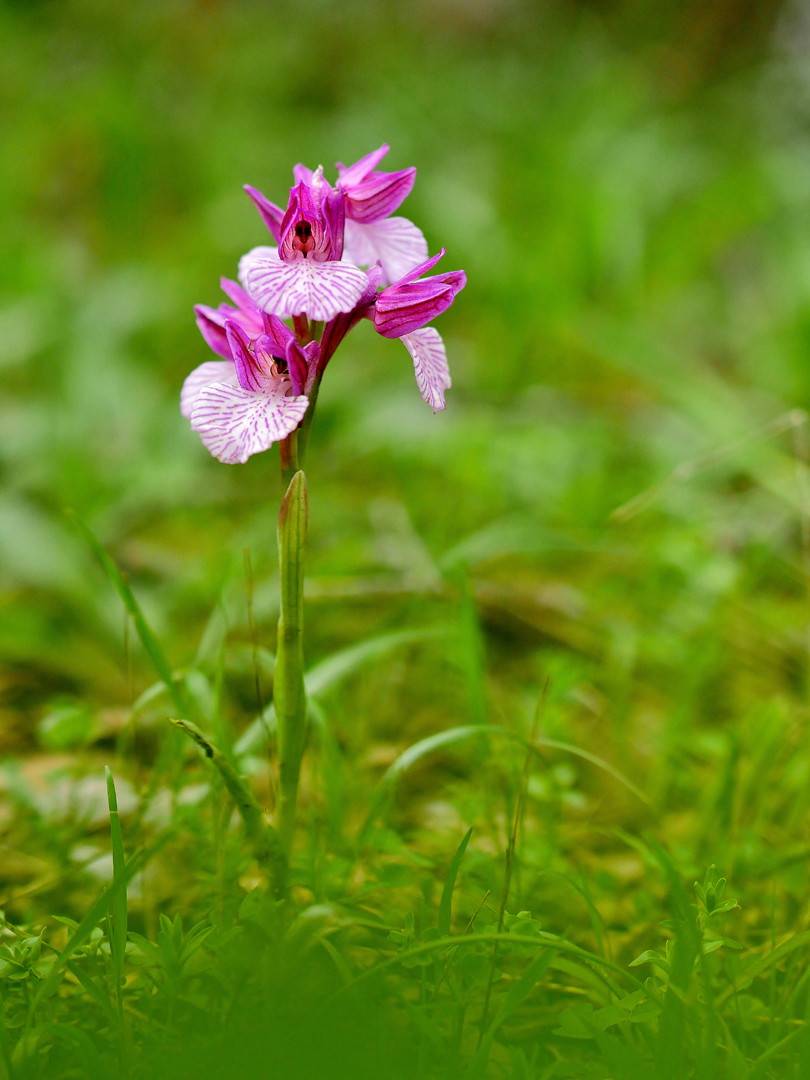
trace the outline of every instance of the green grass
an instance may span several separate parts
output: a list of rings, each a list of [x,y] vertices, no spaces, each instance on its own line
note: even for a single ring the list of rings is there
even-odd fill
[[[588,5],[328,3],[41,2],[0,4],[0,218],[0,756],[0,1080],[198,1077],[676,1080],[783,1080],[810,1071],[810,746],[808,681],[810,192],[804,44],[796,9],[772,10],[773,36],[729,2],[713,23],[692,4]],[[217,280],[264,234],[242,183],[282,201],[294,164],[352,160],[387,140],[393,168],[418,165],[417,185],[404,208],[470,283],[441,321],[455,382],[442,416],[421,405],[404,348],[358,327],[326,372],[307,461],[310,520],[304,618],[309,724],[288,897],[275,895],[262,813],[275,805],[274,671],[278,609],[276,520],[282,489],[275,451],[233,468],[212,461],[177,412],[180,382],[206,356],[190,306],[218,302]],[[184,719],[201,731],[198,744],[169,720]]]

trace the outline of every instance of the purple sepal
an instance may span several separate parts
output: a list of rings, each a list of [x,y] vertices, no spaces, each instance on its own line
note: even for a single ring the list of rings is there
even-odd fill
[[[236,306],[238,310],[246,318],[252,316],[257,325],[261,323],[262,315],[261,310],[253,299],[237,282],[221,276],[220,281],[220,288]],[[247,330],[243,319],[239,319],[243,326]],[[222,310],[228,305],[222,305]]]
[[[437,263],[444,253],[443,248],[440,253],[412,270],[377,296],[375,304],[374,317],[375,329],[383,336],[390,338],[399,338],[424,326],[451,306],[457,293],[466,285],[466,276],[462,270],[416,280]]]
[[[345,186],[352,186],[360,183],[371,173],[387,154],[389,150],[388,144],[383,144],[380,148],[370,153],[348,168],[341,163],[335,163],[338,171],[341,184]]]
[[[446,253],[446,249],[442,248],[438,254],[428,259],[417,265],[397,280],[391,283],[391,287],[404,285],[413,281],[425,274],[436,266]]]
[[[234,322],[230,320],[225,323],[225,331],[235,365],[239,383],[244,390],[255,391],[262,389],[266,376],[257,357],[250,351],[250,342],[242,329]]]
[[[196,322],[204,339],[210,348],[218,355],[224,359],[228,360],[232,358],[224,328],[225,320],[221,313],[205,305],[195,305],[194,309]]]
[[[346,217],[361,223],[370,223],[387,217],[397,209],[413,188],[416,174],[416,168],[410,168],[393,173],[377,172],[376,167],[388,151],[388,145],[384,145],[348,168],[338,162],[339,188],[346,197]]]
[[[416,174],[415,167],[393,173],[373,172],[361,183],[347,190],[341,182],[346,198],[346,215],[353,220],[363,223],[370,223],[390,216],[401,204],[413,188]]]
[[[296,186],[302,182],[309,186],[311,186],[313,182],[313,171],[307,167],[300,163],[297,163],[293,170],[294,182]]]
[[[265,198],[261,192],[249,185],[244,185],[244,189],[247,193],[260,213],[262,219],[278,244],[280,238],[280,229],[284,214],[283,210]]]
[[[238,324],[250,339],[255,338],[262,328],[262,313],[255,301],[235,282],[222,277],[219,281],[224,292],[236,304],[236,308],[224,303],[215,309],[205,305],[196,305],[194,310],[197,324],[206,342],[213,351],[225,359],[231,360],[231,353],[225,330],[226,323],[230,320]]]
[[[279,358],[285,358],[287,344],[296,339],[293,331],[276,315],[262,312],[263,332],[262,339],[272,356]]]

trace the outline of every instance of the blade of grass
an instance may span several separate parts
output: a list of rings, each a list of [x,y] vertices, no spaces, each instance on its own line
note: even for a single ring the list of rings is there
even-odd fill
[[[495,725],[476,724],[455,726],[422,739],[401,753],[382,777],[369,813],[359,835],[360,840],[364,837],[389,795],[394,781],[424,756],[439,748],[474,737],[486,734],[496,734],[516,742],[539,755],[542,747],[560,750],[582,758],[599,768],[622,784],[655,813],[653,806],[642,791],[612,766],[599,757],[570,744],[539,737],[531,747],[527,742],[506,729]]]
[[[170,721],[187,734],[200,747],[219,773],[242,818],[247,836],[259,860],[269,866],[277,894],[283,893],[285,879],[285,860],[279,845],[275,830],[265,821],[261,808],[243,779],[239,776],[230,760],[191,722],[179,718]]]
[[[550,933],[539,931],[535,936],[530,937],[509,933],[500,933],[490,932],[465,935],[463,942],[464,946],[480,943],[506,942],[512,944],[526,944],[538,947],[551,945],[556,952],[566,952],[598,968],[602,968],[619,976],[636,990],[645,990],[645,985],[626,970],[598,955],[587,951],[560,937]],[[351,986],[374,977],[401,963],[402,955],[398,953],[363,971],[353,979]],[[440,938],[411,947],[408,952],[409,957],[425,954],[459,944],[459,937]]]
[[[127,938],[127,891],[125,885],[118,890],[112,904],[113,922],[113,936],[111,942],[119,1022],[123,1033],[124,1022],[123,999],[123,968]],[[105,772],[110,820],[113,864],[113,881],[119,883],[123,881],[126,869],[122,835],[115,785],[110,768],[105,765]]]
[[[536,741],[535,747],[547,747],[551,749],[558,749],[583,759],[603,770],[623,785],[649,808],[654,810],[648,798],[636,785],[603,759],[574,745],[558,741],[541,738]]]
[[[511,883],[517,840],[528,784],[532,750],[544,710],[549,683],[546,679],[535,708],[531,730],[521,776],[518,797],[507,847],[505,864],[504,881],[498,920],[498,933],[502,932]],[[478,1047],[481,1049],[487,1020],[492,986],[498,957],[498,943],[493,948],[484,1002],[479,1029]]]
[[[445,936],[450,934],[452,898],[458,872],[473,830],[472,826],[464,836],[451,863],[447,878],[442,893],[439,912],[438,927],[440,934]]]
[[[719,1006],[736,991],[743,990],[750,986],[752,980],[760,975],[782,959],[791,952],[810,943],[810,931],[804,931],[787,939],[765,956],[758,959],[740,973],[732,983],[724,988],[716,997],[715,1004]]]
[[[337,651],[309,669],[305,675],[306,695],[316,697],[323,694],[367,663],[376,659],[401,646],[433,638],[447,635],[449,631],[443,627],[399,631],[374,636],[342,650]]]
[[[125,890],[128,883],[169,836],[165,836],[148,852],[143,850],[137,853],[126,866],[119,878],[106,888],[86,913],[62,952],[58,954],[46,978],[40,983],[35,996],[35,1003],[39,1003],[55,989],[62,969],[72,955],[90,936],[92,932],[109,910],[121,890]]]
[[[516,1010],[547,971],[556,954],[555,950],[547,948],[540,956],[536,957],[515,983],[510,988],[489,1028],[480,1043],[473,1058],[466,1071],[465,1080],[480,1080],[484,1075],[491,1047],[498,1029],[509,1016]]]
[[[157,638],[147,623],[130,587],[121,574],[115,563],[83,520],[73,511],[69,509],[65,513],[79,529],[94,552],[108,577],[118,592],[133,621],[142,645],[171,696],[177,709],[182,715],[186,715],[188,711],[184,697],[172,676],[172,672]]]
[[[448,957],[446,961],[440,977],[436,983],[433,992],[431,1000],[435,1000],[439,990],[461,946],[459,944]],[[487,890],[484,894],[461,936],[466,937],[472,929],[480,911],[490,894],[490,890]]]

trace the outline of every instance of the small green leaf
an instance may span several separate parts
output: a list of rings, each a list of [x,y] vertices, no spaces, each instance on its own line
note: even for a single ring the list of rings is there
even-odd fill
[[[628,966],[633,967],[639,966],[645,963],[653,963],[660,967],[665,971],[669,971],[670,967],[669,963],[663,954],[655,950],[646,950],[632,961]]]
[[[609,1027],[626,1020],[626,1011],[619,1005],[605,1007],[596,1011],[593,1015],[593,1022],[600,1031],[607,1029]]]
[[[66,510],[68,517],[76,524],[95,553],[108,577],[118,592],[127,610],[132,617],[137,633],[146,652],[171,696],[182,717],[187,716],[187,707],[182,694],[172,675],[172,671],[156,636],[148,625],[129,585],[122,576],[115,563],[83,520],[73,510]]]
[[[661,1013],[661,1008],[656,1002],[651,999],[647,999],[635,1007],[630,1016],[631,1023],[638,1023],[647,1022],[655,1019]]]
[[[619,1005],[627,1011],[630,1012],[641,1002],[645,1000],[645,992],[642,990],[636,990],[619,1001]]]
[[[594,1032],[590,1024],[594,1012],[592,1004],[583,1003],[572,1007],[561,1013],[558,1018],[559,1026],[552,1034],[576,1039],[587,1040],[594,1037]]]

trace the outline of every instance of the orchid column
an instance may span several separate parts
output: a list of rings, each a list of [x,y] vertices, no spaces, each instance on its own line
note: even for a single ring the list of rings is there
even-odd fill
[[[222,278],[221,285],[233,304],[194,308],[204,340],[221,359],[202,363],[184,382],[180,408],[213,456],[225,464],[237,464],[279,442],[282,476],[287,487],[279,515],[280,608],[274,688],[279,766],[279,792],[275,828],[286,859],[293,841],[300,770],[306,739],[306,701],[303,676],[303,583],[308,514],[307,488],[303,467],[318,391],[326,366],[347,333],[363,318],[370,319],[381,336],[401,338],[412,358],[417,382],[424,400],[437,411],[445,407],[444,392],[451,384],[443,341],[436,330],[425,325],[447,308],[467,281],[460,271],[423,278],[445,252],[431,259],[422,232],[406,218],[390,216],[413,188],[415,168],[388,174],[375,169],[389,149],[385,145],[352,166],[338,165],[339,179],[332,189],[319,167],[314,173],[298,164],[286,212],[251,187],[246,188],[278,246],[255,248],[240,260],[239,284]]]

